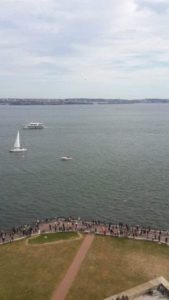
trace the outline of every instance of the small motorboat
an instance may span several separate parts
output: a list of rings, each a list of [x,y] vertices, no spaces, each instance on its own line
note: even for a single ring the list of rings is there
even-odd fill
[[[72,160],[72,157],[68,156],[64,156],[62,157],[61,158],[62,161]]]

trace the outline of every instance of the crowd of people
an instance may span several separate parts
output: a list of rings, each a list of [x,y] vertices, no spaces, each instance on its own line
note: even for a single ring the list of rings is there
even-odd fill
[[[168,298],[169,298],[169,290],[162,284],[160,284],[157,288],[157,289],[160,293]]]
[[[168,231],[153,229],[150,227],[143,227],[138,225],[134,226],[129,226],[131,225],[121,223],[117,224],[110,223],[105,223],[97,220],[87,221],[79,219],[81,218],[75,219],[71,217],[67,218],[63,218],[59,217],[51,220],[50,219],[40,220],[42,221],[37,220],[34,224],[14,227],[10,231],[6,231],[0,230],[0,243],[10,243],[18,239],[27,237],[35,234],[47,232],[54,232],[77,231],[87,233],[91,233],[115,237],[124,237],[128,238],[149,240],[161,243],[161,242],[168,244],[169,238],[169,233]]]
[[[39,221],[35,221],[37,222],[35,224],[27,225],[13,227],[11,228],[13,229],[4,231],[5,230],[0,230],[0,243],[4,244],[5,243],[11,243],[16,240],[23,238],[25,238],[32,235],[33,234],[37,234],[39,230]]]
[[[126,295],[122,295],[120,298],[119,296],[115,298],[117,299],[115,300],[129,300],[129,297]]]

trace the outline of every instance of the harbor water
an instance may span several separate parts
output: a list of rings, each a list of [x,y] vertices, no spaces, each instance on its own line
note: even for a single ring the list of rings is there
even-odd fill
[[[81,217],[87,219],[98,219],[104,221],[116,223],[121,222],[131,224],[137,224],[169,229],[169,104],[133,104],[131,105],[75,105],[53,106],[0,106],[0,229],[10,228],[15,225],[29,223],[37,219],[41,219],[46,217],[65,216]],[[9,153],[10,149],[14,143],[18,128],[20,132],[21,144],[29,150],[25,153]],[[32,121],[43,122],[46,128],[33,130],[23,129],[23,126]],[[64,156],[71,156],[73,160],[65,161],[60,160]]]

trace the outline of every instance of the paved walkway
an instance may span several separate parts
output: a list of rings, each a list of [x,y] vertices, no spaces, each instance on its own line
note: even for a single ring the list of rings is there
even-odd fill
[[[90,233],[114,237],[122,237],[143,240],[152,241],[160,243],[164,243],[169,246],[169,230],[152,229],[149,227],[143,227],[138,225],[134,226],[125,225],[121,223],[117,224],[108,223],[104,223],[99,221],[84,221],[78,218],[78,220],[71,218],[66,219],[62,217],[57,218],[40,222],[39,220],[33,225],[26,225],[14,228],[10,231],[6,232],[0,229],[0,244],[10,243],[20,238],[26,238],[35,234],[49,232],[67,232],[74,231],[72,232]]]
[[[84,240],[74,259],[67,272],[65,276],[56,290],[53,295],[52,300],[64,300],[75,278],[80,268],[81,264],[85,257],[93,241],[94,237],[95,236],[90,234],[86,236],[85,236]]]
[[[138,298],[146,299],[144,298],[148,299],[149,298],[147,294],[145,297],[145,295],[148,291],[152,289],[152,290],[156,288],[161,284],[168,290],[169,290],[169,282],[163,277],[159,277],[154,279],[153,279],[143,284],[137,286],[128,290],[124,291],[120,293],[104,299],[105,300],[116,300],[118,296],[119,300],[120,299],[125,295],[125,296],[127,295],[129,299],[140,299]],[[151,299],[156,299],[152,296],[151,294]],[[162,294],[160,298],[161,299],[163,299]],[[167,297],[164,298],[167,299]]]

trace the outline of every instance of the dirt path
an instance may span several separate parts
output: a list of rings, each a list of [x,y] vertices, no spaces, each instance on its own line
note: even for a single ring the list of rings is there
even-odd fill
[[[84,240],[74,259],[67,272],[65,276],[58,287],[55,291],[53,295],[52,300],[64,300],[75,278],[80,268],[81,264],[85,257],[93,241],[94,237],[94,235],[87,235]]]

